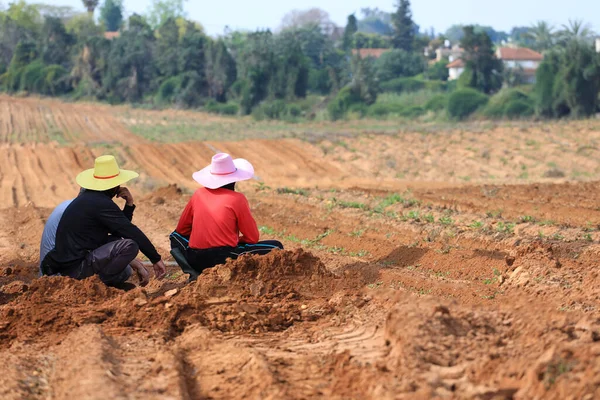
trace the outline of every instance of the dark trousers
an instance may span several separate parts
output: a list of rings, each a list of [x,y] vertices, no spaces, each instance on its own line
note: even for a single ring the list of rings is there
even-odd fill
[[[116,239],[115,239],[104,245],[88,253],[86,257],[79,266],[68,270],[60,271],[60,275],[67,276],[79,280],[87,278],[97,274],[102,281],[108,286],[122,284],[132,275],[132,269],[129,265],[135,258],[139,252],[139,248],[136,242],[130,239]],[[59,275],[50,270],[48,275]]]
[[[264,255],[275,249],[283,249],[281,242],[274,240],[261,241],[255,244],[241,244],[236,247],[231,247],[227,246],[205,249],[197,249],[189,248],[188,243],[189,239],[175,232],[170,235],[172,248],[178,247],[185,255],[187,261],[198,275],[204,270],[226,262],[227,258],[235,259],[244,254],[253,254]],[[185,274],[190,272],[184,270]]]

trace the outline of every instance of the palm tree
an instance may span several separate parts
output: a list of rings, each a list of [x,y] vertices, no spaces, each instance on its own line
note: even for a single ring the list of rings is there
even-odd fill
[[[585,23],[581,20],[569,20],[569,25],[562,25],[562,30],[558,32],[559,39],[561,43],[565,43],[571,40],[580,40],[587,41],[591,40],[594,34],[589,24]]]
[[[527,35],[535,43],[532,47],[536,50],[541,51],[549,50],[554,44],[555,40],[555,36],[554,27],[550,25],[545,21],[538,21],[535,25],[531,27]]]
[[[99,0],[82,0],[83,3],[87,10],[90,15],[93,15],[96,7],[98,6]]]

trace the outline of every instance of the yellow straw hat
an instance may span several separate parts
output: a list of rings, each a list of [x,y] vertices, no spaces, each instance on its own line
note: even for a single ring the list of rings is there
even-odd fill
[[[140,175],[133,171],[119,169],[118,164],[114,156],[108,155],[97,157],[96,159],[94,168],[82,172],[77,176],[76,181],[82,188],[97,191],[102,191],[114,188],[132,179],[136,178]]]

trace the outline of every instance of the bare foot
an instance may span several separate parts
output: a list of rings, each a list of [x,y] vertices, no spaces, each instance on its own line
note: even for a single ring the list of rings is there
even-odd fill
[[[139,260],[133,260],[130,264],[130,265],[137,275],[137,276],[139,280],[139,284],[141,287],[145,287],[149,282],[150,278],[150,274]]]

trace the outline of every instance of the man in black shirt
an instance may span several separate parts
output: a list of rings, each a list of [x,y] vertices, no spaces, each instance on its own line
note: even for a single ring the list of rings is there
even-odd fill
[[[103,156],[96,159],[94,169],[85,171],[77,176],[77,182],[84,190],[65,210],[57,229],[55,246],[42,261],[42,272],[46,275],[65,275],[79,280],[97,274],[104,283],[111,286],[121,286],[130,276],[134,270],[139,275],[142,286],[148,282],[148,274],[140,262],[135,259],[139,251],[148,257],[153,264],[156,277],[160,279],[165,275],[166,268],[154,246],[142,231],[131,222],[135,208],[132,196],[128,189],[120,185],[138,176],[136,172],[119,169],[117,162],[113,156]],[[121,211],[112,199],[116,196],[126,200],[126,206]]]

